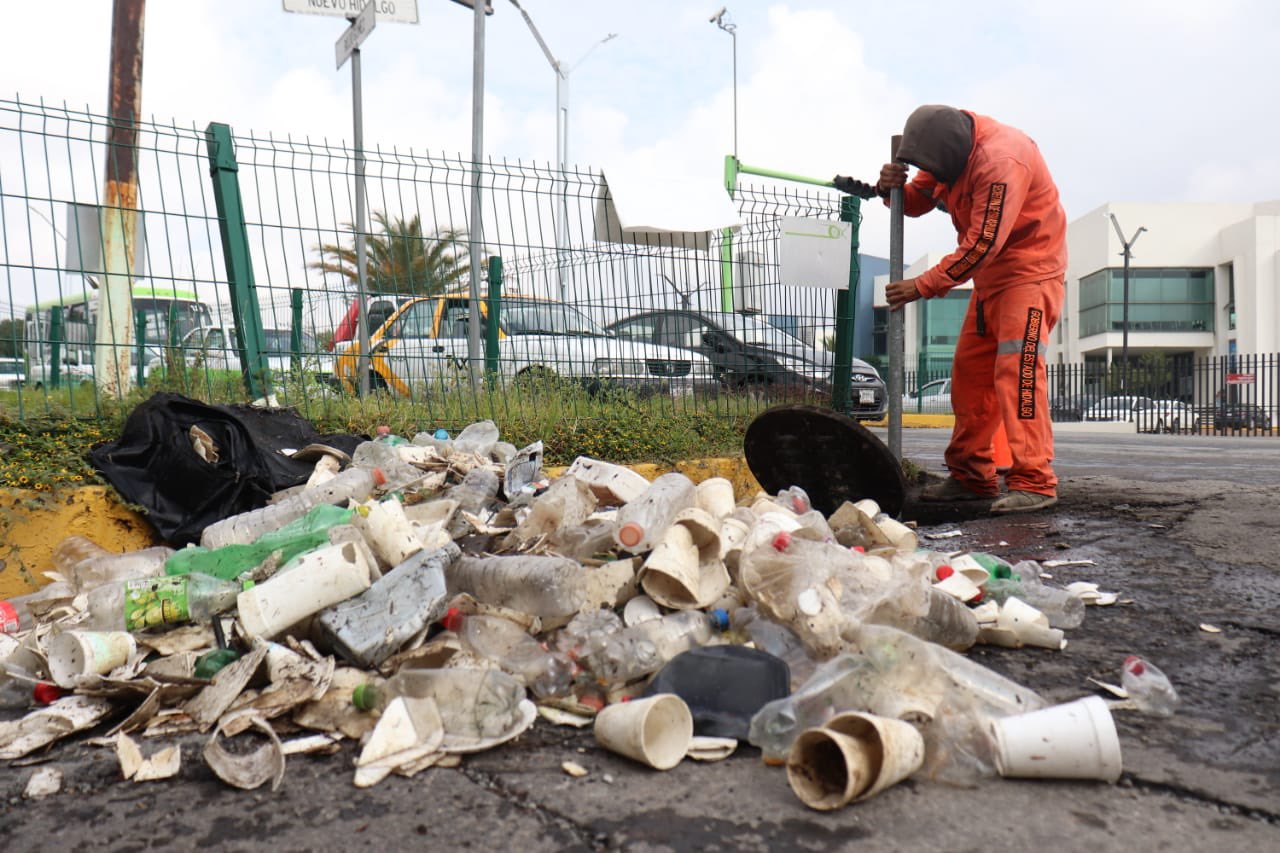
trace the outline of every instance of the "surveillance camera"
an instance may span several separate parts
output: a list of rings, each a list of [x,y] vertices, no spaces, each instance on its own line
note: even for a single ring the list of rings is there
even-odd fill
[[[727,6],[722,6],[719,11],[714,14],[709,18],[709,22],[713,23],[717,23],[723,16],[727,10]]]

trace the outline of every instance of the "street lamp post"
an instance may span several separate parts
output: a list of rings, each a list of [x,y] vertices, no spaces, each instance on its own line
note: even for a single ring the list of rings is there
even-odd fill
[[[569,122],[569,76],[595,49],[616,37],[617,33],[610,33],[592,45],[575,64],[567,66],[553,54],[528,13],[516,0],[509,0],[520,12],[556,76],[556,165],[566,185],[557,209],[553,210],[553,227],[555,232],[559,297],[563,302],[566,298],[566,287],[564,271],[564,245],[568,242],[567,173]]]
[[[1122,244],[1122,254],[1124,259],[1123,276],[1122,343],[1122,390],[1128,391],[1127,381],[1129,369],[1128,360],[1129,333],[1130,262],[1132,255],[1131,249],[1140,235],[1148,229],[1140,226],[1134,233],[1132,237],[1126,240],[1120,225],[1114,213],[1109,213],[1110,220]]]
[[[722,7],[717,13],[710,17],[709,22],[716,24],[719,29],[729,34],[732,39],[733,87],[733,155],[736,161],[738,150],[738,109],[737,86],[736,35],[736,25],[728,15],[727,7]]]

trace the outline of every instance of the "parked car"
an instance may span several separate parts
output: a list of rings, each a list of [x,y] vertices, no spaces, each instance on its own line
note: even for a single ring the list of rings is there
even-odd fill
[[[677,394],[715,387],[715,373],[709,360],[695,353],[656,344],[619,339],[574,307],[561,302],[524,295],[511,295],[502,298],[498,334],[498,369],[505,381],[565,378],[593,391],[610,386]],[[456,384],[466,376],[468,353],[469,300],[466,293],[417,298],[402,304],[370,338],[371,384],[406,396],[427,385]],[[337,374],[344,387],[353,391],[357,383],[359,344],[354,341],[337,356]],[[481,300],[482,324],[487,324],[490,311],[487,300]]]
[[[1218,406],[1214,412],[1214,427],[1216,431],[1237,430],[1270,430],[1272,422],[1270,413],[1265,409],[1257,405],[1240,403],[1225,403]]]
[[[1087,409],[1084,415],[1084,421],[1095,422],[1106,421],[1135,423],[1141,426],[1153,411],[1153,402],[1149,397],[1122,395],[1103,397]]]
[[[1191,406],[1180,401],[1172,400],[1154,400],[1150,411],[1145,413],[1144,421],[1139,428],[1157,432],[1178,432],[1184,429],[1198,429],[1200,425],[1199,418]]]
[[[923,413],[946,414],[952,412],[951,401],[951,380],[949,377],[927,383],[914,391],[903,396],[903,412],[908,413]]]
[[[724,312],[665,309],[644,312],[613,323],[606,327],[614,336],[635,342],[675,347],[694,352],[710,361],[719,385],[732,390],[797,391],[831,394],[835,359],[831,352],[813,347],[756,316]],[[852,413],[855,418],[876,420],[883,417],[887,407],[885,386],[876,369],[864,361],[854,358],[851,372]]]
[[[1082,395],[1057,396],[1050,400],[1051,420],[1055,422],[1078,422],[1083,421],[1085,412],[1096,398]]]
[[[188,365],[216,370],[239,370],[240,364],[233,328],[229,326],[203,326],[190,331],[181,342],[183,358]],[[274,376],[288,376],[294,372],[292,337],[290,329],[263,329],[263,345],[269,368]],[[321,350],[318,343],[310,334],[303,333],[299,351],[303,375],[327,384],[334,383],[334,358]]]
[[[0,358],[0,388],[16,388],[24,384],[26,379],[25,370],[25,361],[21,358]]]

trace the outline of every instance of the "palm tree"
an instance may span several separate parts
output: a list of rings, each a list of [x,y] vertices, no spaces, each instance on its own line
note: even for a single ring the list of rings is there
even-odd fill
[[[372,216],[380,233],[369,234],[366,239],[366,282],[369,293],[390,293],[410,295],[431,295],[449,291],[469,274],[469,266],[459,245],[468,236],[463,231],[448,229],[428,235],[423,235],[420,217],[416,215],[409,220],[389,218],[384,212],[374,212]],[[354,284],[358,279],[355,242],[350,246],[323,244],[313,248],[322,258],[310,264],[309,268],[339,274]],[[344,228],[354,230],[352,223],[345,223]]]

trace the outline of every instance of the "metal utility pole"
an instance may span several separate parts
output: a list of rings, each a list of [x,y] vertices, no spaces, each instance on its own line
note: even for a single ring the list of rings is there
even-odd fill
[[[888,446],[895,459],[902,460],[902,411],[904,391],[904,366],[905,350],[904,327],[904,308],[888,311],[888,360],[889,374],[887,386],[889,422],[888,427]],[[904,273],[904,222],[903,189],[899,187],[890,190],[890,240],[889,279],[891,283],[901,281]],[[891,160],[896,161],[902,135],[894,135],[891,141]]]
[[[482,222],[483,103],[484,81],[485,20],[486,3],[473,1],[474,34],[473,43],[472,139],[472,157],[473,171],[470,207],[470,231],[469,256],[470,272],[468,342],[468,356],[469,374],[472,392],[478,393],[481,386],[483,354],[481,334],[481,298],[480,293]]]
[[[733,155],[736,160],[738,154],[738,108],[737,85],[736,36],[736,25],[730,17],[726,21],[727,7],[722,7],[719,11],[708,20],[717,25],[717,27],[731,36],[732,40],[733,98]]]
[[[1141,233],[1146,231],[1145,227],[1139,227],[1130,239],[1126,240],[1120,225],[1114,213],[1109,213],[1110,220],[1122,244],[1122,254],[1124,259],[1123,276],[1122,352],[1122,361],[1121,386],[1122,390],[1128,391],[1128,384],[1129,362],[1128,358],[1129,338],[1130,263],[1132,255],[1131,249]]]
[[[133,335],[132,281],[137,222],[138,183],[136,145],[138,124],[140,120],[145,0],[114,0],[112,20],[109,95],[109,130],[101,217],[104,278],[98,296],[98,316],[95,337],[95,382],[100,392],[121,397],[130,389],[130,352]]]
[[[574,65],[568,67],[552,53],[530,16],[517,0],[509,0],[521,14],[556,76],[556,164],[565,186],[561,194],[560,205],[553,209],[553,228],[555,232],[557,259],[557,278],[560,301],[566,301],[566,289],[563,251],[568,239],[567,171],[569,126],[569,75],[598,47],[616,37],[617,33],[610,33],[592,45]]]

